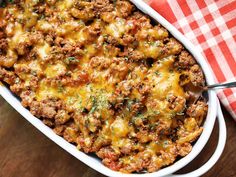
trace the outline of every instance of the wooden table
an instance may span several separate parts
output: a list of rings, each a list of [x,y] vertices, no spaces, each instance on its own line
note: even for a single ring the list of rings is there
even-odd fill
[[[104,176],[85,165],[52,142],[29,123],[3,100],[4,99],[0,98],[0,177],[75,177],[102,177]],[[236,148],[236,123],[224,109],[223,111],[227,126],[227,143],[223,155],[215,166],[206,174],[203,176],[208,177],[216,176],[223,177],[231,177],[236,176],[236,171],[234,166],[236,163],[236,153],[234,152]],[[188,172],[201,166],[210,156],[214,150],[218,139],[218,129],[216,125],[209,141],[199,156],[191,163],[179,172]]]

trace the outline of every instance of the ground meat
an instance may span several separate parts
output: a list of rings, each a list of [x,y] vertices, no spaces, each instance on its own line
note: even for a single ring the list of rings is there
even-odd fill
[[[42,104],[38,102],[32,102],[31,109],[31,113],[36,116],[39,117],[55,118],[53,117],[56,115],[56,111],[54,107],[49,106]]]
[[[20,78],[21,76],[22,75],[26,74],[30,73],[30,72],[32,68],[28,67],[30,66],[25,65],[15,64],[14,66],[15,72]],[[22,74],[23,72],[25,74]]]
[[[171,126],[169,122],[162,119],[161,119],[159,120],[158,121],[158,126],[156,126],[156,132],[157,132],[163,135],[168,135],[169,133],[170,128]]]
[[[83,51],[80,47],[80,46],[73,45],[69,43],[67,43],[61,48],[61,52],[66,55],[66,59],[63,61],[67,64],[78,64],[79,59],[83,56],[84,52]],[[67,60],[71,58],[71,57],[75,59],[71,60]],[[62,57],[64,60],[65,56],[62,55],[61,59]],[[59,48],[58,50],[60,50]]]
[[[133,48],[129,48],[128,51],[128,57],[127,55],[128,59],[136,61],[134,60],[141,60],[145,58],[144,54],[140,51],[132,49]]]
[[[113,170],[118,171],[121,169],[121,166],[119,162],[117,161],[111,161],[113,160],[106,158],[108,159],[103,159],[102,162],[104,165]]]
[[[198,138],[201,133],[203,129],[203,128],[198,125],[198,123],[195,118],[193,118],[189,117],[191,118],[187,118],[184,120],[184,124],[179,126],[179,128],[177,132],[178,138],[176,142],[177,143],[179,144],[190,143],[194,141]]]
[[[28,106],[30,106],[30,110],[32,114],[38,117],[42,117],[52,119],[56,116],[57,112],[57,110],[61,108],[62,106],[61,101],[58,101],[54,99],[48,99],[44,100],[42,102],[32,101],[31,105]]]
[[[25,87],[24,83],[21,82],[19,78],[17,78],[16,81],[16,83],[10,86],[10,90],[14,93],[19,95],[25,88]]]
[[[177,56],[177,60],[174,64],[175,67],[181,69],[188,69],[196,63],[196,62],[192,56],[193,55],[191,55],[186,51],[182,51],[178,57]]]
[[[126,46],[127,46],[133,42],[134,42],[135,38],[131,35],[126,34],[122,37],[123,45]]]
[[[126,81],[123,81],[119,83],[116,90],[116,93],[118,93],[124,96],[124,97],[129,95],[131,93],[132,85],[131,83]]]
[[[79,148],[81,149],[86,153],[93,152],[93,148],[92,148],[94,141],[93,137],[91,136],[92,137],[88,137],[78,136],[76,140],[77,143]]]
[[[95,141],[93,145],[92,150],[94,152],[96,152],[103,147],[110,145],[111,141],[112,140],[108,139],[105,137],[101,135],[101,136],[98,137]]]
[[[130,15],[133,9],[133,5],[129,4],[131,3],[127,1],[118,0],[116,3],[116,8],[118,12],[119,16],[126,18],[127,17]]]
[[[186,112],[188,116],[189,115],[191,117],[197,118],[195,119],[197,120],[199,125],[202,123],[204,117],[206,116],[208,108],[207,104],[203,101],[198,101],[198,102],[189,106]]]
[[[104,147],[102,148],[96,153],[98,157],[102,158],[103,159],[109,159],[113,161],[117,160],[119,158],[119,154],[115,153],[115,151],[110,147]]]
[[[38,33],[36,34],[31,34],[31,35],[27,33],[24,36],[24,40],[22,41],[20,41],[17,43],[15,48],[19,56],[20,55],[25,55],[29,53],[31,48],[34,43],[39,41],[42,37],[43,36]]]
[[[175,145],[171,144],[170,144],[168,148],[168,150],[162,151],[161,149],[160,154],[160,155],[156,157],[157,156],[152,157],[152,160],[151,158],[150,163],[147,168],[148,172],[152,172],[156,171],[162,167],[164,163],[165,165],[165,166],[170,164],[174,162],[175,159],[178,154],[177,153],[177,149]]]
[[[185,86],[187,88],[190,86],[189,82],[190,84],[190,80],[189,73],[182,73],[179,77],[179,83],[181,86]],[[188,90],[189,90],[189,89],[185,89]]]
[[[35,76],[31,76],[30,83],[29,81],[29,86],[33,92],[34,91],[39,87],[39,78]]]
[[[147,142],[151,141],[151,139],[149,135],[149,132],[146,130],[142,130],[141,128],[141,130],[137,132],[137,136],[136,137],[139,141],[139,142],[143,143],[147,143]]]
[[[0,51],[3,50],[5,51],[7,48],[8,47],[8,43],[7,39],[3,38],[1,39],[0,37]]]
[[[174,38],[170,38],[167,44],[166,43],[166,47],[168,51],[169,56],[171,54],[178,54],[183,50],[183,46],[175,39]]]
[[[54,121],[51,119],[44,118],[43,121],[44,124],[50,127],[53,127],[54,125]]]
[[[29,40],[31,44],[32,45],[38,42],[43,39],[44,39],[44,35],[42,33],[38,32],[33,32],[33,33],[29,35]],[[52,34],[50,34],[46,36],[45,39],[49,37],[50,35],[52,38]]]
[[[62,136],[63,136],[63,133],[66,127],[65,125],[56,125],[54,129],[53,130],[57,135]],[[50,118],[49,120],[51,120]]]
[[[151,90],[151,86],[150,86],[145,83],[140,83],[137,85],[139,93],[142,95],[142,99],[139,99],[143,101],[145,101],[143,99],[146,98],[147,94],[148,96],[148,92],[149,94]],[[145,71],[144,72],[145,74]]]
[[[1,39],[5,37],[5,34],[1,29],[0,27],[0,39]],[[1,25],[1,24],[0,23],[0,25]]]
[[[81,1],[77,1],[75,5],[74,4],[75,8],[72,8],[71,11],[70,10],[72,16],[81,20],[87,21],[92,19],[95,15],[94,7],[94,3],[93,2]]]
[[[54,43],[54,36],[50,34],[45,36],[45,40],[49,45],[53,45]]]
[[[130,173],[135,171],[138,172],[142,170],[147,168],[149,165],[151,161],[151,157],[152,157],[151,153],[146,152],[144,151],[145,152],[140,152],[135,155],[134,156],[134,160],[130,160],[129,164],[124,164],[122,165],[122,169],[120,171],[127,173]]]
[[[109,23],[113,21],[116,17],[117,16],[113,13],[107,12],[102,12],[100,16],[103,21]]]
[[[194,65],[190,68],[190,79],[193,85],[195,86],[199,86],[201,87],[205,85],[205,82],[203,73],[200,67],[198,67],[200,66],[196,64]]]
[[[116,46],[119,45],[119,41],[114,37],[109,35],[104,37],[106,38],[105,39],[108,43]]]
[[[77,79],[71,80],[69,85],[76,86],[77,84],[77,86],[81,84],[89,83],[90,80],[89,75],[89,74],[83,71],[82,71],[78,73]]]
[[[135,102],[137,103],[132,104],[131,108],[131,112],[130,113],[134,115],[138,112],[142,111],[143,110],[145,106],[142,102],[144,100],[140,100],[140,102]],[[144,95],[143,97],[140,99],[144,99]]]
[[[120,50],[121,49],[117,47],[109,44],[110,45],[105,45],[104,48],[104,50],[108,51],[107,52],[107,56],[111,58],[117,56],[119,54]]]
[[[12,67],[16,62],[18,58],[18,57],[15,52],[12,51],[10,56],[6,55],[7,56],[3,55],[0,55],[0,66],[2,66],[8,68]]]
[[[93,11],[87,10],[81,10],[74,8],[72,8],[71,11],[71,13],[73,17],[87,21],[92,19],[95,15]]]
[[[115,152],[112,148],[108,147],[104,147],[102,148],[96,153],[98,157],[103,158],[102,163],[113,170],[119,170],[121,167],[118,161],[117,161],[119,157],[119,154],[115,153]]]
[[[66,73],[61,73],[61,74],[53,78],[48,78],[44,79],[45,83],[47,83],[49,86],[58,87],[59,92],[60,91],[63,91],[63,87],[66,86],[71,86],[73,87],[85,84],[85,83],[89,83],[90,79],[87,73],[86,73],[82,71],[77,73],[77,77],[73,78],[70,76],[67,76],[67,74],[69,75],[69,73],[65,72]]]
[[[141,29],[144,27],[147,28],[151,28],[152,26],[150,22],[150,18],[149,18],[141,13],[139,12],[135,12],[127,19],[132,20],[134,20],[136,23],[138,27],[136,28]]]
[[[116,109],[121,109],[123,107],[125,99],[124,100],[124,96],[118,93],[116,93],[112,94],[108,99],[109,101],[109,105],[110,104]]]
[[[69,127],[65,128],[65,129],[63,133],[63,137],[69,142],[72,143],[76,143],[78,135],[78,131],[76,129]]]
[[[112,62],[113,61],[108,58],[102,57],[94,57],[92,58],[91,58],[90,62],[90,66],[94,68],[98,68],[100,70],[107,69],[111,64]]]
[[[56,53],[56,49],[57,49],[57,47],[60,47],[67,43],[67,42],[64,38],[57,36],[55,37],[54,41],[53,41],[56,46],[53,46],[54,49]],[[58,46],[56,47],[56,46]]]
[[[35,94],[35,93],[29,90],[24,90],[26,91],[22,91],[20,94],[20,98],[22,99],[21,104],[25,107],[29,107],[34,100]]]
[[[37,12],[41,14],[42,13],[46,10],[46,7],[44,6],[35,6],[37,7],[33,7],[35,8],[35,12]],[[52,1],[51,0],[51,2],[52,2]],[[38,3],[39,3],[39,2],[38,1]]]
[[[134,145],[130,143],[131,144],[126,145],[121,147],[120,152],[125,155],[127,155],[131,153],[133,148],[132,146]]]
[[[177,113],[181,113],[184,109],[186,105],[186,101],[185,98],[184,98],[180,96],[177,96],[171,95],[168,97],[169,107],[169,108],[173,110],[173,111]]]
[[[100,33],[101,32],[101,28],[102,28],[99,23],[96,23],[88,27],[89,31],[88,29],[89,34],[93,37],[97,37]]]
[[[117,83],[124,79],[126,75],[127,75],[129,71],[129,67],[127,63],[127,62],[122,59],[116,58],[115,59],[114,57],[113,62],[110,66],[109,70],[109,74],[113,76],[113,78],[117,78],[116,84]]]
[[[94,3],[94,7],[98,14],[99,13],[104,12],[108,12],[112,11],[114,7],[113,8],[113,4],[110,3],[109,0],[95,0]]]
[[[64,110],[59,110],[56,115],[55,118],[55,123],[58,124],[63,124],[67,122],[69,119],[70,121],[70,117],[68,113]]]
[[[0,65],[0,80],[2,80],[10,85],[13,85],[15,82],[17,77],[16,76],[14,73],[15,72],[9,71],[8,71],[5,69],[1,67],[1,63]],[[0,64],[1,62],[1,61],[0,59]]]
[[[181,144],[177,144],[177,146],[176,146],[178,150],[178,154],[181,156],[185,156],[190,153],[192,149],[192,145],[189,143],[185,143]]]
[[[97,131],[101,128],[101,124],[100,115],[98,112],[97,114],[95,113],[91,115],[90,115],[87,120],[87,127],[91,133],[92,131],[93,133]]]

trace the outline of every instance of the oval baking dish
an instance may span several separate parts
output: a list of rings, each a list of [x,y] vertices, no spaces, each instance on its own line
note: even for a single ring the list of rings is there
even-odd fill
[[[92,168],[105,175],[110,176],[116,177],[120,176],[135,177],[139,176],[146,177],[163,176],[171,174],[175,172],[183,167],[193,160],[200,152],[204,147],[208,140],[211,134],[214,124],[216,118],[217,110],[217,99],[215,93],[211,91],[208,92],[208,111],[206,119],[204,123],[204,129],[201,135],[195,143],[193,147],[191,152],[186,156],[175,162],[175,163],[156,172],[144,174],[123,174],[119,172],[114,171],[104,166],[98,158],[90,156],[80,151],[73,145],[69,143],[64,139],[53,132],[50,128],[43,124],[43,122],[33,116],[28,110],[23,107],[18,99],[4,86],[0,86],[0,93],[5,100],[11,105],[26,119],[48,137],[72,155]],[[184,45],[187,50],[191,53],[202,68],[206,79],[207,84],[213,84],[214,80],[209,67],[201,55],[199,51],[196,51],[195,47],[178,31],[169,23],[155,11],[142,1],[138,0],[130,0],[134,5],[143,12],[151,17],[155,21],[156,21],[166,28],[174,37]]]

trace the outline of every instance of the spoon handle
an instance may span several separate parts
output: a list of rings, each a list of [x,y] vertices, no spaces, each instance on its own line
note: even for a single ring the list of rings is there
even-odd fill
[[[220,89],[227,88],[236,87],[236,81],[234,81],[232,82],[222,83],[210,85],[206,86],[206,89]]]

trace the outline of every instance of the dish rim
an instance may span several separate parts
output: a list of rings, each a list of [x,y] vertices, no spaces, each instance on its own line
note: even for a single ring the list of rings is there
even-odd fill
[[[75,146],[71,144],[61,137],[55,134],[52,129],[48,127],[40,120],[34,116],[25,108],[21,104],[19,100],[9,89],[4,86],[0,86],[0,95],[19,113],[28,121],[51,140],[82,162],[97,171],[107,176],[118,177],[122,176],[125,177],[157,177],[162,176],[169,175],[173,173],[182,168],[192,161],[201,151],[207,142],[211,134],[214,124],[216,118],[217,106],[217,99],[215,93],[212,91],[208,91],[209,100],[208,101],[208,111],[206,119],[204,123],[204,129],[202,133],[198,139],[193,146],[192,151],[186,156],[177,161],[171,165],[152,173],[138,174],[126,174],[119,172],[114,171],[110,169],[102,164],[100,159],[88,155],[78,150]],[[192,54],[201,67],[204,73],[206,80],[207,84],[214,84],[214,78],[211,70],[209,66],[200,53],[200,51],[197,51],[192,43],[187,39],[173,26],[157,12],[141,0],[130,0],[136,7],[144,13],[148,15],[157,22],[166,28],[177,40],[181,42],[186,49]]]

